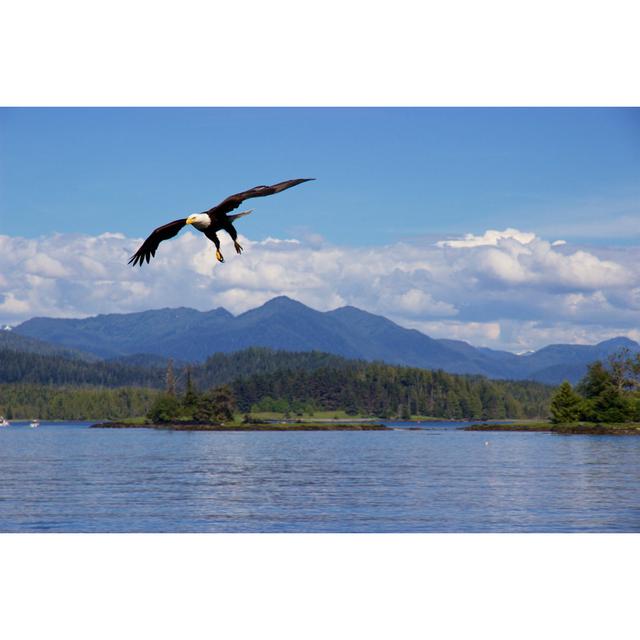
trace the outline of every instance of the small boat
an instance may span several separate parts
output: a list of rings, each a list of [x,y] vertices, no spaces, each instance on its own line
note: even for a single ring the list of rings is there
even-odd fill
[[[3,417],[5,416],[0,416],[0,427],[8,427],[10,426],[10,422]]]
[[[30,427],[33,428],[38,428],[40,425],[40,423],[38,419],[33,419],[30,424]]]

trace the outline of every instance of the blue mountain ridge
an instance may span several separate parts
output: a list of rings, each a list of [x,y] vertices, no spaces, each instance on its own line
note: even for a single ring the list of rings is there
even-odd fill
[[[619,337],[593,345],[550,345],[530,354],[518,355],[509,352],[475,347],[463,341],[432,338],[416,330],[403,328],[386,318],[349,306],[322,313],[281,295],[256,308],[235,316],[222,308],[204,312],[188,308],[168,308],[123,314],[107,314],[81,319],[33,318],[15,327],[12,333],[107,359],[140,359],[140,354],[199,363],[215,352],[228,353],[256,346],[293,351],[320,351],[347,357],[431,369],[441,369],[453,373],[476,374],[498,379],[529,379],[555,384],[567,379],[574,383],[583,376],[589,363],[627,347],[632,352],[640,352],[640,345],[629,338]]]

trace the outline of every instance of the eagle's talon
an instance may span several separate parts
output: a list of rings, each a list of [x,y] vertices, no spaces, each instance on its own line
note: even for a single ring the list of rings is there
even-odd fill
[[[234,245],[237,253],[240,254],[242,253],[243,249],[243,248],[239,243],[235,242],[234,241]]]
[[[219,262],[223,263],[224,261],[224,259],[220,251],[218,250],[216,250],[216,257]]]

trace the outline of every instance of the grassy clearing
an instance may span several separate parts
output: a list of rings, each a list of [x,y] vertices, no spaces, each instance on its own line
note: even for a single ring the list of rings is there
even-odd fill
[[[125,418],[119,421],[125,424],[136,425],[141,425],[146,424],[149,422],[147,418],[143,416],[139,416],[137,417]]]
[[[285,420],[289,421],[298,420],[306,422],[311,422],[321,420],[350,420],[367,419],[367,416],[355,415],[350,415],[340,409],[335,411],[316,411],[312,414],[297,415],[292,413],[287,414],[278,412],[251,412],[250,417],[257,420]],[[237,414],[236,419],[242,421],[243,415]]]

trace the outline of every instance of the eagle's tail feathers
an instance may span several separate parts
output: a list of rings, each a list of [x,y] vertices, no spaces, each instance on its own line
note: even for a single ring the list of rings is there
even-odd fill
[[[250,214],[254,211],[252,210],[248,210],[238,213],[239,214],[228,215],[228,219],[233,222],[237,219]]]

